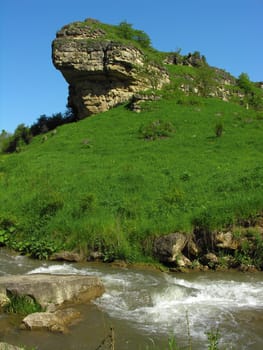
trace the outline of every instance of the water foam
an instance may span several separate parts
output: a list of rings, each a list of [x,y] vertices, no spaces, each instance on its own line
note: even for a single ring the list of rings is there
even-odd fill
[[[36,268],[28,272],[28,274],[72,274],[84,274],[82,271],[69,264],[55,265],[57,264],[53,265],[44,265]]]

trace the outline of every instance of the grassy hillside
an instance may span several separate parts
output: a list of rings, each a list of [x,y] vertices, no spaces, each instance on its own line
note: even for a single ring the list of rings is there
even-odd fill
[[[262,156],[263,150],[262,115],[258,112],[233,104],[214,99],[185,97],[182,102],[172,98],[165,98],[145,105],[140,115],[130,111],[124,105],[76,123],[64,125],[45,139],[41,135],[37,137],[19,153],[0,156],[0,192],[1,222],[0,242],[40,257],[45,257],[54,251],[62,248],[86,251],[97,249],[103,251],[105,259],[124,258],[130,261],[148,259],[151,255],[151,241],[155,236],[176,231],[192,232],[196,226],[211,230],[251,219],[263,209],[263,171]]]

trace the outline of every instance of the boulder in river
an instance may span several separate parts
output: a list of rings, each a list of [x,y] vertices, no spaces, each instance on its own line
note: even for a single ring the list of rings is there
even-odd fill
[[[98,277],[73,275],[58,275],[36,274],[30,275],[12,275],[0,277],[0,294],[7,295],[29,296],[37,302],[44,308],[48,310],[51,307],[60,305],[67,301],[70,301],[76,303],[87,302],[102,295],[104,291],[104,287],[101,281]]]
[[[21,329],[36,330],[49,330],[47,331],[66,333],[68,330],[67,326],[75,320],[80,319],[80,312],[72,308],[62,310],[58,310],[55,312],[41,312],[33,313],[25,317],[22,322]]]

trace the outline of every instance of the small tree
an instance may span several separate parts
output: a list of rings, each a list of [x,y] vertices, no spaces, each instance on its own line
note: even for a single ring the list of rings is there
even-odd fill
[[[245,93],[246,94],[250,94],[253,89],[253,85],[249,78],[248,74],[244,73],[241,73],[237,80],[237,84]]]
[[[208,66],[202,66],[204,67],[199,67],[197,70],[197,75],[196,80],[199,92],[201,96],[205,97],[209,96],[210,93],[212,93],[216,85],[215,76],[215,71],[211,68]]]
[[[133,36],[133,32],[132,24],[128,23],[125,21],[124,21],[120,23],[118,27],[118,34],[123,38],[127,40],[132,40]]]
[[[263,94],[261,89],[257,87],[254,83],[250,81],[248,74],[244,73],[241,73],[237,80],[237,84],[239,88],[241,88],[245,95],[243,102],[245,104],[249,107],[249,105],[258,110],[263,109]]]

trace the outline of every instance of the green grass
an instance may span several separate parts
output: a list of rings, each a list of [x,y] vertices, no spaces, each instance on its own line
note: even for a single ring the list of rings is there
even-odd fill
[[[53,245],[53,249],[44,252],[43,258],[57,248],[100,249],[104,251],[106,260],[121,258],[133,261],[147,259],[151,254],[151,242],[153,237],[179,230],[191,233],[196,226],[210,230],[226,226],[255,215],[263,209],[262,121],[258,112],[247,110],[240,106],[214,99],[195,98],[195,104],[188,103],[192,97],[185,97],[183,103],[179,104],[171,98],[145,104],[145,110],[138,115],[121,106],[79,122],[59,127],[56,136],[49,136],[46,142],[42,142],[42,137],[37,137],[18,154],[2,155],[0,159],[0,198],[1,214],[0,221],[2,228],[16,227],[9,235],[10,245],[25,252],[31,253],[31,241]],[[150,140],[142,138],[140,132],[157,120],[174,126],[175,131],[168,136]],[[215,130],[219,122],[223,129],[221,136],[217,138]]]
[[[25,316],[32,313],[40,312],[44,311],[40,304],[38,303],[30,297],[25,295],[12,295],[9,297],[10,301],[5,307],[4,305],[4,312],[10,314],[17,314]]]

